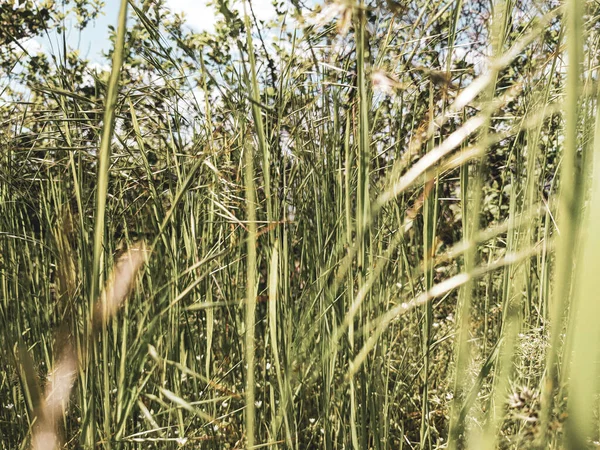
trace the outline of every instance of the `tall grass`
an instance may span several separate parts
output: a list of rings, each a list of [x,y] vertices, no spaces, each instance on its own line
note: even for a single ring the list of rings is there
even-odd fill
[[[123,0],[114,35],[111,70],[91,72],[66,54],[56,56],[46,77],[33,77],[1,107],[0,220],[0,448],[172,448],[374,448],[590,448],[600,437],[597,418],[597,309],[594,288],[598,239],[598,103],[594,4],[494,1],[488,7],[470,2],[344,3],[325,5],[312,24],[290,14],[268,26],[256,21],[251,3],[239,15],[221,1],[220,41],[178,33],[163,10]],[[218,46],[227,44],[232,59],[219,64]]]

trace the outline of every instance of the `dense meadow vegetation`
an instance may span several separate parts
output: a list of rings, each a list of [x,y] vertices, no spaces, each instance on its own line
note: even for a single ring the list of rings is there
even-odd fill
[[[265,2],[213,0],[214,31],[196,31],[163,0],[118,0],[120,10],[103,62],[92,61],[65,37],[92,26],[106,6],[99,0],[2,0],[0,10],[0,449],[268,449],[588,449],[599,445],[600,256],[600,8],[593,0],[355,0],[273,2],[273,16],[264,20]]]

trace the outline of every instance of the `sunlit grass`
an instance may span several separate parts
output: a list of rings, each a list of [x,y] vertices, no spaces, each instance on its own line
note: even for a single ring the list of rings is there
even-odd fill
[[[69,84],[68,65],[57,59],[57,74],[36,88],[29,102],[12,102],[13,114],[0,124],[5,151],[0,157],[0,335],[3,341],[0,358],[0,448],[120,448],[394,448],[587,448],[598,440],[597,341],[594,282],[598,219],[598,90],[595,64],[596,35],[577,0],[555,8],[532,2],[527,17],[513,0],[495,0],[481,35],[483,52],[470,58],[446,48],[465,48],[465,30],[475,31],[466,2],[414,2],[405,7],[392,1],[380,12],[369,4],[331,3],[313,25],[297,26],[278,55],[248,6],[239,21],[222,5],[235,56],[225,68],[205,56],[214,50],[170,33],[142,6],[123,1],[114,40],[111,71],[94,79],[97,98],[88,99]],[[136,33],[148,33],[142,47],[129,49],[136,25]],[[141,56],[135,71],[129,59],[135,49]],[[141,66],[156,78],[134,77]]]

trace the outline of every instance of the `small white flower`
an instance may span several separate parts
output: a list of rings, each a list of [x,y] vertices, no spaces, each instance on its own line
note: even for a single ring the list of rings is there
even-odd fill
[[[296,209],[295,206],[291,205],[288,205],[288,221],[290,222],[294,222],[296,213]]]

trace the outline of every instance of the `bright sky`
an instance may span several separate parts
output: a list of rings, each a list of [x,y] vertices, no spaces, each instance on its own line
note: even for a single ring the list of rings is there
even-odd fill
[[[108,26],[112,25],[116,27],[118,18],[120,4],[120,0],[105,0],[104,14],[100,16],[80,34],[76,29],[72,30],[70,35],[68,35],[70,45],[75,48],[79,48],[81,52],[82,56],[86,57],[93,61],[99,60],[103,51],[107,50],[109,44],[108,35]]]
[[[108,24],[116,27],[121,0],[105,0],[104,14],[96,20],[94,24],[87,27],[81,34],[75,28],[67,32],[68,41],[71,47],[80,49],[82,56],[86,57],[93,61],[100,61],[101,52],[106,50],[109,44],[108,35]],[[206,6],[207,0],[167,0],[166,5],[174,12],[184,12],[188,25],[196,31],[213,30],[215,22],[214,8]],[[266,20],[274,17],[274,9],[270,0],[252,0],[253,8],[258,20]],[[243,10],[243,3],[240,0],[234,9]]]

